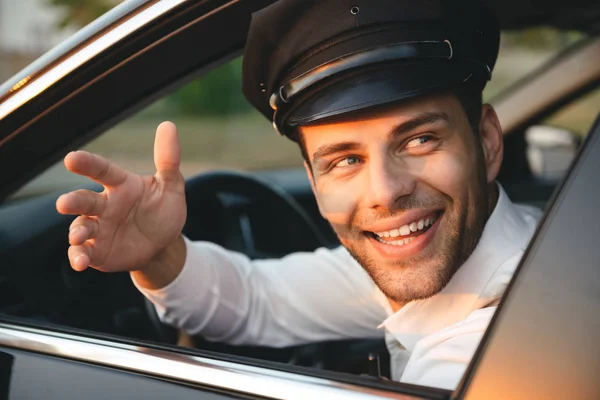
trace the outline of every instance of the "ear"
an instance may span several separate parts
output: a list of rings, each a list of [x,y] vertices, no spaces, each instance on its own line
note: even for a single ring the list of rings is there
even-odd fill
[[[311,168],[308,163],[304,160],[304,166],[314,195],[319,209],[319,211],[322,217],[325,218],[319,199],[319,198],[315,185],[314,179],[314,175]]]
[[[501,167],[503,156],[503,134],[498,117],[493,107],[489,104],[482,105],[482,113],[479,128],[479,134],[481,145],[483,149],[484,159],[486,165],[487,177],[487,182],[491,183],[496,179]]]

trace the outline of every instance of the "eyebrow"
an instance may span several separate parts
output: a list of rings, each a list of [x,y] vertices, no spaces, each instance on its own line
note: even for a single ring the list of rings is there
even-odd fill
[[[409,120],[402,123],[395,127],[391,130],[389,135],[390,139],[392,139],[412,131],[419,127],[423,125],[429,124],[441,121],[449,124],[450,120],[448,114],[441,112],[427,112],[419,115]]]
[[[355,150],[361,146],[357,143],[353,142],[339,142],[341,143],[336,143],[328,145],[325,145],[317,149],[313,155],[313,162],[315,162],[322,158],[341,152],[352,150]]]

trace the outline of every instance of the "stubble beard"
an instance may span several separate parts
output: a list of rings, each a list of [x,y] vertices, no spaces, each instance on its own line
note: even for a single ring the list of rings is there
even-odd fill
[[[444,232],[438,229],[435,235],[444,235],[439,245],[434,249],[429,248],[426,253],[419,255],[408,260],[388,261],[384,262],[373,259],[366,250],[366,237],[358,241],[340,239],[351,255],[363,267],[386,297],[401,304],[416,300],[426,299],[440,292],[448,283],[457,271],[468,259],[475,249],[481,237],[488,215],[488,196],[485,186],[485,179],[477,178],[478,182],[471,199],[463,204],[451,203],[454,209],[447,207],[438,223],[444,223]],[[415,204],[423,201],[409,200]]]

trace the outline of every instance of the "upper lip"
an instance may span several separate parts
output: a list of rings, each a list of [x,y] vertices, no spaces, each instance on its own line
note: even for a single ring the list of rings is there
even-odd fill
[[[374,233],[390,231],[420,220],[429,216],[430,216],[440,210],[433,208],[431,209],[421,209],[409,210],[404,212],[397,217],[383,221],[378,222],[364,229],[365,231]]]

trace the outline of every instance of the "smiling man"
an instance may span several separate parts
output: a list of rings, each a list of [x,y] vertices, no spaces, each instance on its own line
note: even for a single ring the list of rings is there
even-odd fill
[[[442,290],[460,266],[468,259],[478,242],[487,219],[496,204],[498,194],[494,179],[499,169],[502,156],[502,139],[498,122],[492,109],[486,105],[475,135],[457,96],[443,92],[353,116],[349,120],[304,127],[300,133],[307,154],[314,154],[307,162],[307,169],[322,214],[332,225],[342,243],[369,274],[397,310],[409,301],[428,298]]]
[[[253,16],[244,59],[244,92],[249,101],[272,122],[279,133],[298,142],[321,214],[332,226],[344,247],[292,254],[282,259],[255,261],[207,242],[192,242],[180,234],[186,217],[184,181],[179,171],[179,147],[174,124],[162,123],[157,130],[155,149],[156,175],[146,178],[123,170],[103,158],[84,152],[70,153],[64,161],[68,169],[104,184],[104,192],[75,191],[58,198],[57,210],[78,216],[71,227],[69,257],[74,270],[129,271],[136,286],[154,303],[162,321],[211,340],[239,344],[282,346],[345,338],[385,337],[391,358],[393,380],[451,389],[458,384],[532,235],[541,213],[537,210],[513,204],[495,180],[503,160],[502,130],[492,106],[482,105],[481,92],[490,76],[498,53],[499,31],[495,18],[477,0],[449,1],[376,0],[362,1],[328,0],[281,0]]]

